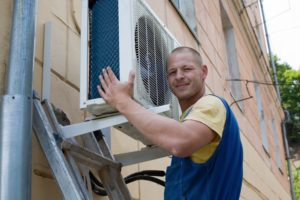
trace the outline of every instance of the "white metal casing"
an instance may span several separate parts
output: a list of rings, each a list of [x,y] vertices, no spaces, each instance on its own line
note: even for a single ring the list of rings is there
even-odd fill
[[[137,71],[137,60],[135,52],[134,29],[135,26],[133,18],[134,1],[138,1],[144,5],[151,13],[172,39],[179,45],[177,41],[167,29],[166,27],[147,4],[144,0],[119,0],[119,33],[120,77],[120,82],[127,82],[131,70]],[[81,62],[80,91],[80,108],[88,111],[99,118],[102,118],[120,114],[108,106],[102,98],[88,100],[88,43],[89,37],[88,26],[89,22],[88,13],[88,0],[82,0],[82,16],[81,21],[82,25],[81,42]],[[156,107],[151,101],[145,99],[138,91],[137,76],[141,76],[137,72],[136,74],[134,92],[134,99],[140,104],[147,108]],[[181,112],[178,104],[177,108],[179,113]]]

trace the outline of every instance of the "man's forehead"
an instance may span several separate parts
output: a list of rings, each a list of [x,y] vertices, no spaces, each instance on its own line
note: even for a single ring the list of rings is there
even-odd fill
[[[192,54],[188,52],[173,52],[175,53],[171,53],[168,58],[168,63],[173,63],[173,62],[177,63],[186,62],[194,62],[194,59]]]
[[[170,53],[169,57],[184,55],[187,56],[185,55],[193,56],[193,53],[191,51],[185,50],[184,49],[180,51],[172,52]]]
[[[187,51],[183,51],[181,52],[172,52],[169,56],[167,61],[167,65],[170,64],[170,61],[173,62],[182,64],[182,62],[192,62],[198,64],[200,64],[202,67],[201,59],[199,56],[199,60],[197,54],[196,56],[191,52]]]

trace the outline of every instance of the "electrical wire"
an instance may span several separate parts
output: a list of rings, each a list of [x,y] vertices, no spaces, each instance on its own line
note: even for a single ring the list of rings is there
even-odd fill
[[[252,28],[255,28],[262,24],[264,24],[264,23],[273,19],[291,10],[290,0],[288,0],[289,5],[289,9],[286,10],[268,19],[259,24]],[[258,0],[257,2],[259,2]]]
[[[249,97],[243,99],[237,100],[235,100],[232,104],[231,102],[230,107],[234,104],[238,102],[239,102],[251,99],[253,98],[250,93],[248,87],[248,83],[253,83],[257,84],[270,85],[296,85],[300,84],[300,83],[279,83],[275,84],[275,82],[268,82],[256,81],[252,80],[238,79],[227,79],[227,81],[242,81],[246,82],[246,87]]]
[[[136,176],[145,175],[152,176],[156,176],[163,177],[167,174],[163,171],[151,170],[147,170],[143,171],[137,172],[126,177],[126,179]]]
[[[269,35],[276,33],[290,30],[300,28],[300,26],[298,26],[290,28],[277,31],[270,33]]]
[[[246,81],[246,87],[249,97],[243,99],[237,100],[235,100],[232,104],[231,102],[230,107],[234,104],[238,102],[244,101],[250,99],[252,99],[254,97],[250,95],[250,90],[249,92],[248,85],[249,81],[247,79]],[[226,81],[241,81],[241,79],[229,79]]]
[[[296,85],[300,84],[300,83],[279,83],[275,84],[274,82],[269,82],[257,81],[242,79],[227,79],[227,81],[242,81],[254,83],[268,85]]]
[[[248,5],[245,5],[244,8],[250,7],[251,6],[261,1],[259,0],[257,1],[252,3]]]
[[[71,9],[72,18],[75,24],[75,26],[80,36],[81,32],[81,29],[79,25],[78,21],[75,15],[76,12],[74,6],[74,0],[71,0],[71,7],[72,11]]]
[[[141,175],[140,176],[136,176],[125,179],[125,183],[128,184],[135,181],[140,180],[144,180],[152,182],[157,183],[157,184],[162,186],[165,187],[165,182],[157,178],[151,176]]]
[[[157,178],[151,176],[156,176],[163,177],[165,176],[165,172],[164,171],[150,170],[146,170],[144,171],[137,172],[128,176],[124,178],[125,183],[127,184],[131,183],[135,181],[142,180],[153,182],[164,187],[165,187],[165,182]],[[89,174],[91,181],[92,189],[95,194],[99,196],[107,196],[107,192],[106,192],[102,183],[96,178],[94,174],[90,171]]]
[[[245,6],[245,5],[244,3],[244,8],[246,11],[246,13],[252,27],[254,26],[253,25],[250,18],[249,14]],[[255,36],[258,42],[259,42],[258,36],[257,35],[254,29],[255,28],[252,28],[253,33],[254,31],[254,36]],[[268,67],[266,68],[267,70],[271,77],[271,73],[269,68]],[[264,56],[263,55],[263,59],[266,64],[269,62],[266,60]],[[261,47],[261,53],[260,58],[263,54],[263,52],[261,46],[260,49]],[[257,1],[257,2],[253,2],[255,3],[259,2],[260,0]]]

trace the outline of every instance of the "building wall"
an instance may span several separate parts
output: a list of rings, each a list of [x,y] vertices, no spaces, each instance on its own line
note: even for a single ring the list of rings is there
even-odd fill
[[[265,152],[262,146],[259,118],[257,109],[254,85],[249,83],[250,94],[255,97],[244,102],[245,112],[243,113],[235,104],[231,107],[235,114],[239,124],[244,151],[244,178],[241,199],[290,199],[289,184],[286,170],[284,149],[280,123],[283,118],[283,112],[276,102],[275,91],[272,86],[260,85],[267,132],[268,141],[270,152],[270,158]],[[84,120],[88,113],[79,109],[79,97],[80,25],[80,14],[81,0],[40,0],[38,10],[34,75],[34,88],[41,96],[42,92],[43,52],[44,24],[48,21],[53,21],[53,33],[51,73],[51,95],[50,102],[65,112],[73,125]],[[202,44],[198,46],[201,55],[209,70],[206,82],[207,93],[213,93],[226,99],[230,105],[234,101],[230,94],[227,69],[225,48],[224,43],[219,0],[195,0],[195,7],[198,33],[198,37]],[[251,44],[256,41],[247,39],[239,21],[232,10],[232,3],[237,0],[222,0],[234,29],[236,48],[241,79],[253,80],[253,70],[258,80],[269,80],[270,76],[262,66],[262,60],[256,61]],[[35,135],[33,135],[32,160],[32,200],[61,199],[58,189],[53,179],[45,158],[39,146]],[[168,0],[145,0],[177,39],[181,45],[197,49],[194,37],[178,14],[173,5]],[[0,95],[5,94],[5,78],[7,70],[8,60],[10,31],[13,1],[3,0],[0,4],[0,46]],[[128,185],[133,198],[137,200],[163,199],[163,188],[153,183],[139,181]],[[112,130],[112,150],[114,154],[136,151],[142,148],[142,144],[113,129]],[[149,169],[158,169],[165,170],[172,160],[168,157],[122,168],[123,177],[137,171]],[[283,173],[280,172],[277,166],[277,162],[270,110],[271,110],[275,118],[279,142]],[[259,23],[261,21],[258,7],[247,8],[250,21],[254,24],[254,15],[256,15]],[[262,30],[260,26],[263,51],[263,59],[267,59],[265,43]],[[246,86],[242,82],[242,92],[244,98],[248,97]],[[108,199],[94,195],[94,199]]]

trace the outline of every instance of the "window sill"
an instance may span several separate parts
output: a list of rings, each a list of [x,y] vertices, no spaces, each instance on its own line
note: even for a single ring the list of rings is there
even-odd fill
[[[265,152],[268,156],[270,159],[271,157],[269,153],[264,145],[262,145]]]
[[[175,0],[169,0],[173,6],[176,10],[177,12],[180,16],[184,22],[185,24],[188,28],[196,41],[199,45],[203,45],[202,44],[198,38],[198,37],[194,31],[192,29],[188,23],[178,7],[177,6],[175,2],[173,1]]]
[[[284,175],[284,174],[281,168],[279,166],[278,168],[282,175]]]

